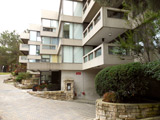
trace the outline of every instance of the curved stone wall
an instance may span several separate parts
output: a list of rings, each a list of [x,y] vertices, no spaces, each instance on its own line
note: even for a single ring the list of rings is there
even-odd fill
[[[154,103],[138,104],[127,104],[115,103],[103,102],[102,99],[98,99],[96,102],[96,119],[94,120],[133,120],[145,118],[152,117],[160,115],[160,103]]]

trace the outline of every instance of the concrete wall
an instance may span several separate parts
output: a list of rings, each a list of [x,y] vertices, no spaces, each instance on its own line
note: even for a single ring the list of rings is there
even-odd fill
[[[61,73],[61,90],[65,89],[64,88],[64,80],[74,80],[74,85],[76,96],[75,98],[82,99],[93,100],[97,100],[95,99],[99,98],[98,94],[96,93],[94,81],[95,76],[98,72],[100,70],[89,70],[85,71],[63,71]],[[77,72],[78,72],[82,73],[80,75],[76,75]],[[84,95],[81,93],[85,92],[85,95]]]

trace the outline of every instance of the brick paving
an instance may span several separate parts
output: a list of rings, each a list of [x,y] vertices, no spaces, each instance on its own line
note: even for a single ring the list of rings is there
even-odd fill
[[[5,75],[1,75],[0,78],[0,120],[2,116],[2,120],[93,120],[91,119],[95,118],[95,105],[80,103],[71,102],[63,101],[59,101],[42,98],[32,96],[28,94],[26,90],[22,90],[18,89],[13,86],[12,85],[3,83],[3,80],[9,76]]]

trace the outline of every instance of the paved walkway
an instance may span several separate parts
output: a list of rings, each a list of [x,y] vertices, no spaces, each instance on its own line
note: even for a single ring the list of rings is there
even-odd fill
[[[4,82],[2,81],[9,76],[6,75],[1,75],[0,78],[0,115],[2,118],[2,120],[90,120],[93,118],[95,118],[95,107],[94,105],[71,102],[61,101],[51,100],[43,98],[40,98],[29,95],[26,91],[27,90],[20,90],[11,85],[2,83]]]

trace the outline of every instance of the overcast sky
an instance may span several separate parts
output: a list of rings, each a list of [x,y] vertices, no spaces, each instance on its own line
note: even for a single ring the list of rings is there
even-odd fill
[[[41,14],[41,10],[49,10],[58,11],[59,5],[59,0],[0,0],[0,32],[7,30],[11,31],[15,30],[20,34],[26,29],[29,27],[29,24],[41,24],[40,21]]]

